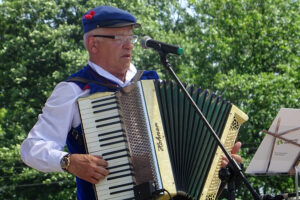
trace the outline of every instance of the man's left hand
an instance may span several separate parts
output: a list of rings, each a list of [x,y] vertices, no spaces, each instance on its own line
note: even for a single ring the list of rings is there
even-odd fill
[[[237,154],[239,150],[241,147],[242,143],[240,142],[236,142],[233,148],[232,149],[231,154],[232,158],[236,160],[239,163],[243,162],[242,161],[242,160],[241,156]],[[226,167],[229,161],[228,160],[226,156],[224,155],[222,155],[222,161],[221,165],[222,167]]]

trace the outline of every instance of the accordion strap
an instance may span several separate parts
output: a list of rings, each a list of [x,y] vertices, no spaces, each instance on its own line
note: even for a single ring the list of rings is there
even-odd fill
[[[75,81],[86,84],[91,83],[93,83],[101,86],[106,87],[110,89],[118,89],[121,87],[113,85],[112,84],[102,83],[95,80],[92,80],[80,77],[74,76],[76,77],[72,77],[69,79],[65,81],[69,82],[73,82]],[[131,81],[133,83],[137,82],[140,79],[144,72],[144,70],[138,70],[137,72]]]
[[[75,81],[86,84],[91,83],[93,83],[101,86],[106,87],[110,89],[117,89],[120,87],[116,86],[115,86],[111,84],[103,83],[93,80],[87,79],[80,77],[72,77],[69,79],[65,81],[69,82],[73,82]]]
[[[131,81],[133,83],[134,83],[140,80],[140,79],[144,72],[144,70],[138,70],[137,72]]]

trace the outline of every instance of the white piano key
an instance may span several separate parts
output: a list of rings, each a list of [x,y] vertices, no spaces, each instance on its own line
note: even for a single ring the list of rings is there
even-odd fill
[[[122,166],[117,168],[111,169],[109,171],[110,173],[114,173],[120,170],[130,170],[128,171],[132,170],[132,167],[129,165],[125,166]]]
[[[122,124],[114,124],[109,126],[98,128],[90,126],[91,127],[86,127],[84,123],[83,126],[85,135],[86,134],[94,133],[95,132],[99,132],[99,134],[102,134],[110,132],[114,130],[120,129],[124,128],[122,126]]]
[[[97,133],[95,134],[91,134],[85,135],[85,141],[88,143],[98,142],[99,141],[99,137]]]
[[[108,110],[100,109],[92,109],[80,110],[80,113],[83,118],[98,117],[105,117],[103,116],[107,117],[107,114],[110,113],[119,113],[119,109],[115,107],[117,107],[117,105],[111,105],[106,107]],[[110,109],[108,109],[109,107]]]
[[[107,161],[108,163],[108,167],[118,166],[119,164],[120,163],[125,164],[129,164],[130,162],[130,158],[128,157],[123,157],[121,158],[120,158],[116,160],[111,160]]]
[[[134,196],[134,191],[132,190],[133,191],[129,191],[125,193],[121,193],[109,196],[111,197],[107,199],[110,200],[118,200],[122,199],[133,198]]]
[[[103,187],[101,186],[105,187],[105,185],[115,185],[119,183],[120,182],[133,182],[133,177],[131,176],[126,176],[128,177],[123,177],[118,179],[110,180],[109,181],[106,179],[104,179],[97,184],[96,183],[97,188],[99,187]]]
[[[113,147],[117,144],[121,145],[122,143],[126,143],[126,138],[123,136],[118,136],[120,137],[104,141],[94,142],[90,144],[88,142],[87,144],[89,148],[99,148],[99,150],[102,148],[106,148],[108,147],[112,148]],[[91,150],[93,149],[88,149]],[[111,146],[113,146],[111,147],[110,146]]]
[[[115,124],[106,129],[100,128],[92,128],[85,130],[85,137],[105,137],[111,135],[109,134],[114,134],[114,132],[118,131],[123,130],[123,128],[121,124]]]
[[[126,134],[122,131],[121,131],[107,135],[103,136],[98,136],[98,134],[94,134],[96,135],[89,134],[89,135],[85,137],[87,143],[99,142],[99,140],[104,139],[106,139],[112,137],[117,137],[117,136],[121,137],[125,135]]]
[[[89,152],[95,152],[100,151],[98,152],[104,151],[104,150],[113,148],[118,147],[125,147],[123,148],[127,147],[127,144],[125,143],[120,143],[116,144],[113,144],[109,146],[105,146],[100,148],[100,145],[94,146],[92,146],[88,144],[87,143]]]
[[[111,167],[112,166],[116,166],[117,164],[115,163],[122,162],[124,163],[122,164],[129,164],[130,162],[130,156],[124,157],[126,156],[122,157],[118,158],[120,159],[114,159],[106,161],[108,162],[108,166]]]
[[[100,199],[116,199],[121,200],[119,199],[124,199],[132,197],[134,197],[134,195],[133,186],[130,187],[126,189],[131,189],[132,187],[132,190],[122,192],[113,194],[109,194],[112,192],[110,190],[106,190],[96,189],[97,193],[99,194],[98,197],[98,199],[100,195]],[[113,190],[113,192],[115,192],[118,190]],[[121,188],[120,190],[122,190]]]
[[[95,185],[97,190],[102,191],[110,190],[108,189],[111,187],[116,186],[128,183],[133,183],[133,177],[124,177],[122,178],[118,179],[120,180],[116,180],[110,181],[104,180],[99,183]]]
[[[111,144],[112,143],[118,142],[126,140],[126,137],[125,139],[124,134],[119,135],[118,137],[114,138],[107,138],[107,139],[103,141],[99,141],[100,146],[106,146]]]
[[[113,180],[117,180],[121,179],[125,177],[132,177],[132,172],[130,171],[121,171],[115,174],[111,174],[110,176],[110,173],[107,177],[107,181],[109,182]]]
[[[104,157],[110,157],[112,156],[120,154],[118,153],[127,152],[128,154],[129,150],[127,147],[123,148],[118,147],[116,148],[111,148],[108,150],[102,151]]]
[[[99,97],[91,99],[91,104],[96,104],[100,102],[105,102],[110,101],[116,99],[116,96],[114,95],[106,95],[108,96]]]
[[[115,123],[122,123],[121,119],[119,118],[112,118],[114,119],[110,119],[103,121],[95,121],[95,123],[98,128],[107,126],[108,125]]]
[[[114,118],[112,119],[111,119],[103,121],[98,121],[87,119],[86,123],[89,124],[96,126],[97,128],[101,128],[107,126],[108,126],[112,123],[122,123],[120,118]]]
[[[120,183],[129,183],[134,182],[133,176],[124,176],[126,177],[122,177],[117,179],[109,180],[106,179],[109,177],[107,177],[99,182],[99,183],[95,185],[97,190],[104,190],[104,191],[108,188],[112,186],[115,186],[119,184]]]
[[[100,194],[107,194],[111,196],[112,197],[114,197],[116,195],[120,196],[117,194],[125,194],[131,191],[133,191],[133,189],[134,185],[132,184],[128,185],[124,185],[123,187],[113,188],[115,189],[109,189],[109,187],[107,188],[99,188]],[[128,191],[125,191],[126,190]]]
[[[125,193],[124,189],[125,190],[131,189],[132,190],[134,186],[135,185],[129,184],[131,185],[125,185],[122,187],[115,188],[113,189],[109,189],[110,194],[112,195],[117,194],[118,191],[124,191]]]
[[[120,121],[121,119],[122,118],[118,117],[111,119],[103,120],[106,118],[104,117],[100,117],[98,118],[82,118],[84,122],[84,124],[86,128],[91,127],[98,127],[96,126],[106,124],[110,122]],[[109,116],[117,116],[113,114],[111,115]],[[99,121],[96,120],[99,119]]]
[[[89,152],[92,152],[101,151],[101,152],[107,149],[110,149],[116,147],[126,147],[128,146],[124,143],[113,144],[109,146],[100,146],[100,144],[94,143],[90,144],[87,144],[88,148],[89,148]]]
[[[94,105],[97,105],[103,103],[107,103],[116,101],[116,98],[110,98],[114,96],[108,96],[104,98],[90,99],[80,100],[79,103],[80,108],[83,109],[90,108]],[[102,101],[99,102],[95,102],[99,100],[100,100]],[[107,100],[104,100],[105,99]],[[93,102],[95,103],[92,103]]]
[[[129,160],[130,156],[128,152],[122,152],[124,153],[120,153],[119,156],[113,157],[110,158],[114,158],[113,159],[109,159],[110,157],[104,157],[104,161],[105,160],[111,164],[113,164],[123,158],[127,158],[127,162],[126,160],[124,160],[126,164],[129,164],[130,160],[130,158]],[[112,173],[118,170],[120,170],[121,166],[120,168],[116,168],[110,169],[109,167],[109,171]],[[129,169],[130,169],[130,167],[126,167]]]
[[[112,161],[114,162],[108,161],[108,168],[112,168],[125,164],[129,164],[128,160],[129,162],[128,158],[126,163],[125,161],[127,160],[123,159],[119,159],[116,161]]]
[[[93,112],[94,113],[100,113],[104,111],[105,110],[114,109],[118,109],[119,106],[117,101],[109,103],[98,104],[100,105],[94,105],[90,108]]]
[[[128,149],[127,144],[123,143],[125,144],[117,145],[119,146],[114,146],[106,148],[98,148],[100,149],[96,152],[93,152],[90,154],[95,155],[99,155],[100,152],[101,154],[101,156],[106,153],[109,152],[115,151],[123,149]]]
[[[91,109],[81,110],[80,111],[81,116],[85,118],[96,117],[96,118],[98,117],[102,117],[106,114],[110,112],[113,113],[119,113],[119,109],[115,108],[110,109],[112,110],[108,110],[100,112],[94,112],[96,111],[95,109]],[[112,105],[111,107],[113,107]],[[115,105],[114,107],[116,107]],[[106,115],[105,117],[107,117]]]
[[[110,97],[106,98],[101,98],[93,100],[90,102],[92,106],[102,104],[104,103],[108,103],[113,102],[117,100],[114,96],[114,98]]]

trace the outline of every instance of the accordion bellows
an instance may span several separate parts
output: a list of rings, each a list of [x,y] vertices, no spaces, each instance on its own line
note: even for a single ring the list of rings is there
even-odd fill
[[[215,199],[221,182],[218,177],[222,152],[201,118],[197,114],[177,85],[173,83],[149,80],[144,80],[133,84],[116,93],[97,93],[88,97],[80,98],[78,103],[82,121],[87,152],[96,155],[102,155],[109,163],[108,169],[110,173],[106,178],[94,187],[98,199],[135,199],[133,187],[148,181],[154,181],[158,189],[165,189],[173,196],[184,193],[188,199]],[[187,87],[188,91],[228,151],[234,144],[241,124],[247,120],[248,116],[232,104],[224,99],[199,88]],[[163,194],[160,199],[169,199],[168,194]]]

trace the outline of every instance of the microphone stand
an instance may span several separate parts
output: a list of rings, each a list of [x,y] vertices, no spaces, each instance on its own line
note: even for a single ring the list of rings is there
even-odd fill
[[[237,164],[235,160],[231,158],[231,157],[221,142],[219,138],[199,108],[185,88],[184,86],[179,79],[176,74],[173,70],[170,64],[167,60],[167,55],[168,53],[161,50],[160,51],[158,50],[159,56],[160,54],[160,59],[165,68],[169,71],[171,75],[175,80],[180,87],[191,104],[196,111],[203,120],[210,132],[218,143],[218,145],[224,153],[227,158],[228,158],[230,165],[231,168],[234,174],[242,179],[242,180],[251,193],[255,200],[262,200],[261,196],[254,190],[246,178],[242,171],[241,167]],[[234,196],[230,198],[234,199]],[[229,195],[232,196],[232,195],[233,194]]]

